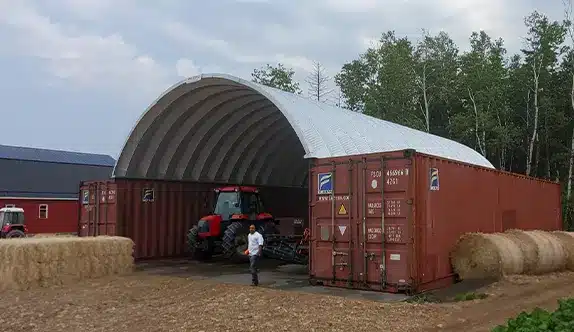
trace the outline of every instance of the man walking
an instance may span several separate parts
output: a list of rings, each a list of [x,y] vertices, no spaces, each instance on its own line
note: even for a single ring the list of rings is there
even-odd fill
[[[257,263],[262,254],[262,249],[264,242],[263,236],[258,232],[256,230],[255,225],[250,225],[248,239],[248,253],[250,261],[250,270],[252,277],[252,286],[258,286],[259,282],[258,276]]]

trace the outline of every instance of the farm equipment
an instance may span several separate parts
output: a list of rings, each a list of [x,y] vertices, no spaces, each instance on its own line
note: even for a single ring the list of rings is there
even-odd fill
[[[24,211],[22,208],[9,207],[11,208],[0,208],[0,238],[19,238],[26,237],[27,229],[25,224]]]
[[[279,234],[279,224],[281,220],[276,219],[266,211],[257,188],[242,186],[234,186],[215,189],[216,197],[213,213],[200,219],[197,225],[192,227],[187,234],[188,249],[192,256],[199,260],[209,259],[215,254],[222,254],[228,260],[246,260],[247,239],[250,224],[255,225],[258,232],[263,235],[265,242],[263,249],[263,257],[275,259],[296,264],[307,264],[308,258],[308,248],[307,243],[310,231],[306,230],[303,235],[293,235],[287,236]]]

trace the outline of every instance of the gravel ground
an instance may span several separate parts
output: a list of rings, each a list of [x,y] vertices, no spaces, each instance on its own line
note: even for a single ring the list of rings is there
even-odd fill
[[[83,282],[72,286],[49,289],[37,289],[24,292],[14,291],[2,293],[0,324],[3,332],[63,331],[67,332],[118,331],[124,332],[167,331],[217,332],[232,331],[341,331],[349,332],[370,331],[449,331],[456,332],[487,331],[523,310],[531,310],[537,306],[550,309],[556,308],[556,299],[574,296],[574,273],[565,273],[536,277],[511,277],[482,290],[490,296],[486,299],[459,303],[431,304],[385,303],[347,299],[339,297],[210,282],[170,276],[159,276],[142,273],[136,273],[129,276],[109,278]]]
[[[2,294],[0,324],[2,331],[64,331],[68,332],[77,331],[87,332],[96,331],[132,331],[136,332],[153,331],[268,331],[381,331],[382,326],[384,331],[419,331],[430,323],[437,322],[444,313],[444,308],[413,304],[388,304],[366,301],[350,300],[338,297],[275,290],[237,285],[223,284],[173,277],[164,277],[136,274],[131,276],[110,278],[81,283],[68,288],[40,289],[24,292],[7,292]]]

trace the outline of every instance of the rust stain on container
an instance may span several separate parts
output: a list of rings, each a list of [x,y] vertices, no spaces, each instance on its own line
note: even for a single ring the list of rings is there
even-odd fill
[[[80,236],[115,235],[130,237],[135,243],[134,258],[139,259],[150,259],[183,256],[186,251],[186,238],[188,230],[213,209],[214,188],[229,185],[224,184],[167,181],[115,179],[106,181],[92,182],[84,182],[80,188],[80,218],[79,222]],[[308,190],[303,188],[259,187],[265,206],[275,216],[288,216],[284,228],[298,233],[298,227],[307,226],[308,204]],[[96,204],[96,192],[103,192],[104,188],[114,191],[114,199]],[[89,200],[82,201],[83,194],[88,193]],[[298,225],[302,219],[303,226]]]
[[[310,254],[310,276],[312,281],[331,286],[392,292],[416,292],[443,287],[455,282],[448,255],[461,234],[468,232],[500,232],[510,228],[556,230],[562,229],[562,222],[559,184],[447,160],[407,150],[389,153],[316,160],[309,174],[311,199],[310,218],[312,239]]]

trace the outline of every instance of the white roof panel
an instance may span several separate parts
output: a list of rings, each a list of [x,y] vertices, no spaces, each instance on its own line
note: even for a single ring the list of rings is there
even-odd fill
[[[204,74],[187,79],[172,87],[150,106],[134,127],[118,159],[114,172],[114,177],[153,178],[234,183],[281,185],[300,185],[304,183],[308,165],[302,158],[323,158],[411,149],[428,154],[490,168],[495,168],[485,157],[469,147],[451,140],[365,115],[311,100],[300,96],[224,74]]]

